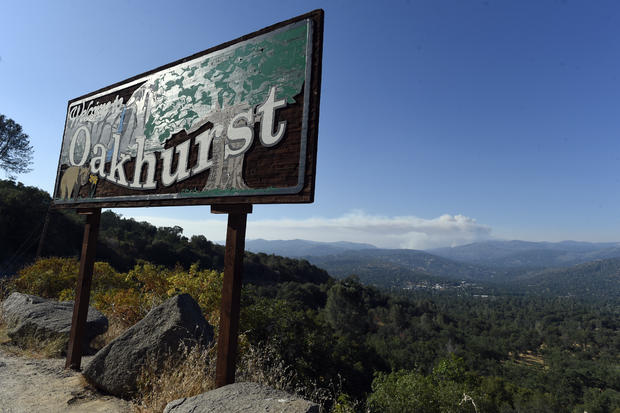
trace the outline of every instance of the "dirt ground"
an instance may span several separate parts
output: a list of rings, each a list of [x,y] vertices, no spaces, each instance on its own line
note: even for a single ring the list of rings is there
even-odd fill
[[[79,372],[64,369],[65,359],[44,359],[30,358],[18,355],[5,345],[0,345],[0,413],[75,412],[86,412],[127,413],[135,411],[131,403],[114,397],[101,394],[86,384]],[[88,362],[89,358],[85,356],[82,360],[83,366]]]

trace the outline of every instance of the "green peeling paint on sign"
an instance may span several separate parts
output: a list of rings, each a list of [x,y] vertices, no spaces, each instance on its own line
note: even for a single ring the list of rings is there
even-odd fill
[[[151,90],[154,96],[154,106],[143,133],[149,139],[155,139],[162,144],[174,133],[182,129],[189,130],[200,117],[198,113],[204,111],[205,105],[210,110],[218,110],[238,106],[253,106],[263,102],[269,93],[270,87],[277,86],[276,98],[285,99],[289,103],[294,103],[294,97],[301,92],[305,77],[308,28],[306,24],[301,24],[291,28],[270,34],[233,46],[214,56],[207,56],[184,66],[173,68],[160,74],[143,87]],[[187,106],[197,105],[199,110],[185,110]],[[213,108],[213,97],[216,97],[217,108]]]

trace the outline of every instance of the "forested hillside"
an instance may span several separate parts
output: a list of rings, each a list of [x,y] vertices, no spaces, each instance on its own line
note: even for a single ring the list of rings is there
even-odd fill
[[[312,398],[333,412],[529,412],[620,413],[620,299],[616,296],[582,298],[553,293],[563,274],[553,269],[539,277],[519,279],[524,289],[510,293],[479,294],[461,289],[380,289],[361,282],[362,278],[347,276],[335,281],[328,273],[304,261],[263,254],[246,253],[242,301],[242,358],[252,357],[267,376],[285,377],[282,386]],[[212,322],[216,321],[224,249],[201,236],[186,238],[179,227],[159,228],[105,211],[102,218],[97,261],[93,290],[93,301],[104,312],[129,324],[143,315],[150,305],[180,291],[194,294]],[[42,191],[3,180],[0,184],[0,216],[3,220],[1,260],[4,274],[33,260],[50,197]],[[77,260],[50,258],[21,270],[17,277],[0,285],[0,296],[12,289],[63,299],[71,298],[77,272]],[[53,212],[43,255],[76,257],[81,243],[82,219],[69,212]],[[576,280],[583,279],[575,288],[585,289],[595,273],[608,280],[605,289],[614,289],[619,264],[612,261],[575,267],[567,273]],[[394,266],[375,267],[373,274],[387,280],[398,278],[398,263],[414,258],[394,253]],[[431,259],[426,255],[414,256],[431,268],[456,269],[457,262]],[[435,281],[432,274],[420,270],[420,275]],[[248,353],[248,348],[261,349],[259,354]]]
[[[35,256],[51,199],[49,193],[34,187],[29,187],[12,181],[0,180],[0,276],[12,274],[22,265],[31,261]],[[52,211],[50,215],[47,242],[44,249],[45,255],[78,256],[80,249],[83,229],[76,214]]]
[[[50,210],[51,197],[44,191],[9,181],[0,180],[0,276],[13,274],[17,269],[33,260],[37,251],[46,215],[49,210],[49,225],[41,250],[41,256],[79,257],[83,232],[84,218],[69,210]],[[187,268],[197,262],[201,268],[222,270],[224,261],[224,247],[213,243],[202,236],[184,237],[180,227],[156,227],[148,223],[127,219],[111,211],[102,212],[97,249],[97,259],[107,261],[115,268],[122,271],[128,271],[140,260],[170,267],[177,265]],[[290,281],[324,283],[329,279],[327,272],[311,265],[306,261],[246,252],[245,261],[245,282],[268,283]]]
[[[317,265],[329,268],[335,275],[344,276],[355,272],[367,266],[378,265],[390,265],[396,268],[402,268],[452,279],[464,279],[489,281],[505,277],[508,272],[478,265],[457,262],[452,260],[433,255],[423,251],[402,249],[382,249],[355,250],[344,251],[340,253],[321,256],[307,256],[303,257]]]
[[[541,294],[548,296],[570,296],[595,299],[613,298],[620,299],[620,258],[598,260],[563,268],[551,268],[537,271],[525,272],[509,285],[525,293]]]

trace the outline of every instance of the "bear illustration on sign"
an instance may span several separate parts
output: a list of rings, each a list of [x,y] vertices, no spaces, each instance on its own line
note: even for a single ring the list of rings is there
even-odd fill
[[[89,168],[76,166],[72,166],[66,169],[61,179],[60,186],[61,199],[71,199],[73,196],[77,198],[80,187],[88,183],[89,177]]]

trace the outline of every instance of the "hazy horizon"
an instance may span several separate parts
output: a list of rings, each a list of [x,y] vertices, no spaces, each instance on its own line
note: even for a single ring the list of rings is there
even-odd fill
[[[459,246],[477,242],[486,241],[565,242],[611,243],[620,242],[616,239],[597,239],[545,238],[531,238],[494,235],[490,227],[478,224],[473,220],[460,216],[455,217],[446,215],[435,219],[427,220],[415,217],[391,217],[371,216],[358,211],[333,219],[318,218],[298,219],[254,220],[252,214],[248,215],[246,239],[285,240],[298,239],[319,242],[351,242],[371,244],[379,248],[396,248],[425,250],[436,248]],[[130,216],[138,221],[145,221],[157,226],[172,226],[177,225],[183,228],[185,236],[203,235],[212,240],[224,240],[226,232],[226,219],[209,215],[207,219],[182,219],[142,215]],[[123,210],[115,210],[122,214]]]

